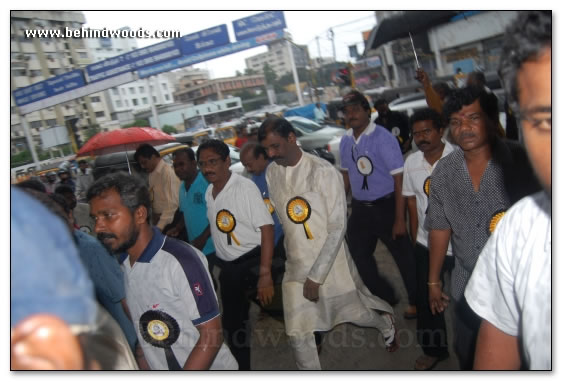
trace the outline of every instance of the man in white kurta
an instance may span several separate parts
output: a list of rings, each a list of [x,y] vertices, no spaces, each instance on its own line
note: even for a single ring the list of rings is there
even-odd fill
[[[270,117],[260,127],[259,140],[275,163],[270,164],[266,175],[271,201],[278,212],[285,233],[286,269],[282,283],[284,312],[286,332],[290,339],[299,369],[321,369],[314,338],[314,331],[328,331],[340,323],[349,322],[359,326],[374,327],[382,331],[389,351],[394,351],[396,347],[392,317],[393,311],[389,304],[370,293],[360,279],[345,242],[347,204],[341,175],[329,162],[304,152],[297,146],[295,134],[289,122],[282,118]]]

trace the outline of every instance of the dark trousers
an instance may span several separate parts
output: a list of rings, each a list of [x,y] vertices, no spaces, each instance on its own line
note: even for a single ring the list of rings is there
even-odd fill
[[[352,199],[352,212],[348,221],[347,234],[347,241],[351,256],[355,263],[359,274],[362,280],[371,293],[383,299],[392,305],[397,304],[397,298],[393,289],[389,282],[379,274],[374,256],[378,239],[382,240],[391,253],[398,267],[407,291],[409,305],[416,305],[416,281],[415,260],[412,245],[407,235],[400,237],[395,240],[392,239],[392,228],[395,217],[395,201],[393,196],[387,198],[383,198],[369,206]]]
[[[459,362],[461,370],[472,370],[476,345],[477,336],[481,322],[481,318],[476,314],[475,314],[466,301],[464,296],[461,301],[454,301],[454,331],[454,346]]]
[[[417,297],[416,301],[417,311],[417,340],[423,351],[428,356],[440,358],[445,358],[449,355],[448,350],[447,333],[444,313],[433,315],[430,309],[428,296],[429,290],[428,291],[429,253],[429,249],[422,245],[417,243],[415,247],[416,268],[417,278]],[[454,259],[450,256],[446,256],[440,276],[443,285],[445,285],[444,280],[444,273],[452,270],[454,263]]]
[[[259,273],[261,246],[257,247],[235,260],[230,262],[220,261],[221,272],[219,278],[223,311],[222,318],[222,323],[225,335],[225,340],[238,363],[240,370],[250,370],[250,351],[251,329],[248,322],[250,303],[249,296],[256,296]],[[278,267],[273,267],[272,272],[273,280],[279,279],[279,272],[284,272]],[[277,252],[273,259],[278,257]]]

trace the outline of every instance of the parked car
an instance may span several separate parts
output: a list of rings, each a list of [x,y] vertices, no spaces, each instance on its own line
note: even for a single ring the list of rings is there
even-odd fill
[[[303,117],[291,116],[286,118],[292,125],[296,131],[297,139],[304,151],[310,152],[323,158],[334,164],[335,162],[335,158],[332,153],[329,152],[327,148],[328,143],[335,137],[342,136],[345,132],[344,128],[333,126],[322,126],[313,121]]]

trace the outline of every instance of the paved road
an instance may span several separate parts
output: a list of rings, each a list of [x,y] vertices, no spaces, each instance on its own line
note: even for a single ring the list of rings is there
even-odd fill
[[[406,290],[403,285],[398,269],[384,244],[379,242],[375,253],[377,263],[383,274],[386,274],[399,295],[401,300],[395,308],[396,318],[396,327],[399,334],[400,348],[394,353],[389,353],[385,350],[382,336],[376,329],[359,327],[349,324],[343,324],[339,325],[325,336],[320,357],[321,365],[324,370],[413,370],[415,361],[422,352],[416,341],[416,320],[404,320],[402,316],[407,303]],[[253,370],[295,370],[296,366],[288,339],[284,332],[283,321],[260,313],[260,309],[253,304],[251,311],[251,317],[253,328],[251,358],[251,366]],[[451,314],[448,308],[446,315],[450,353],[450,358],[441,362],[436,366],[434,370],[458,370],[458,362],[453,351],[452,340]]]

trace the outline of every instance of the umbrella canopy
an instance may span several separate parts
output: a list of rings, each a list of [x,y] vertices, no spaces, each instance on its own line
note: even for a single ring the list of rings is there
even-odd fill
[[[459,11],[406,11],[402,14],[384,19],[379,24],[375,26],[371,32],[366,46],[366,50],[375,49],[381,45],[397,39],[409,36],[409,33],[415,34],[447,22],[453,17],[460,13]]]
[[[130,150],[134,150],[142,144],[147,143],[153,145],[159,145],[175,141],[175,138],[157,129],[149,127],[131,127],[112,131],[99,133],[90,138],[86,143],[77,153],[77,157],[87,155],[101,155]]]

